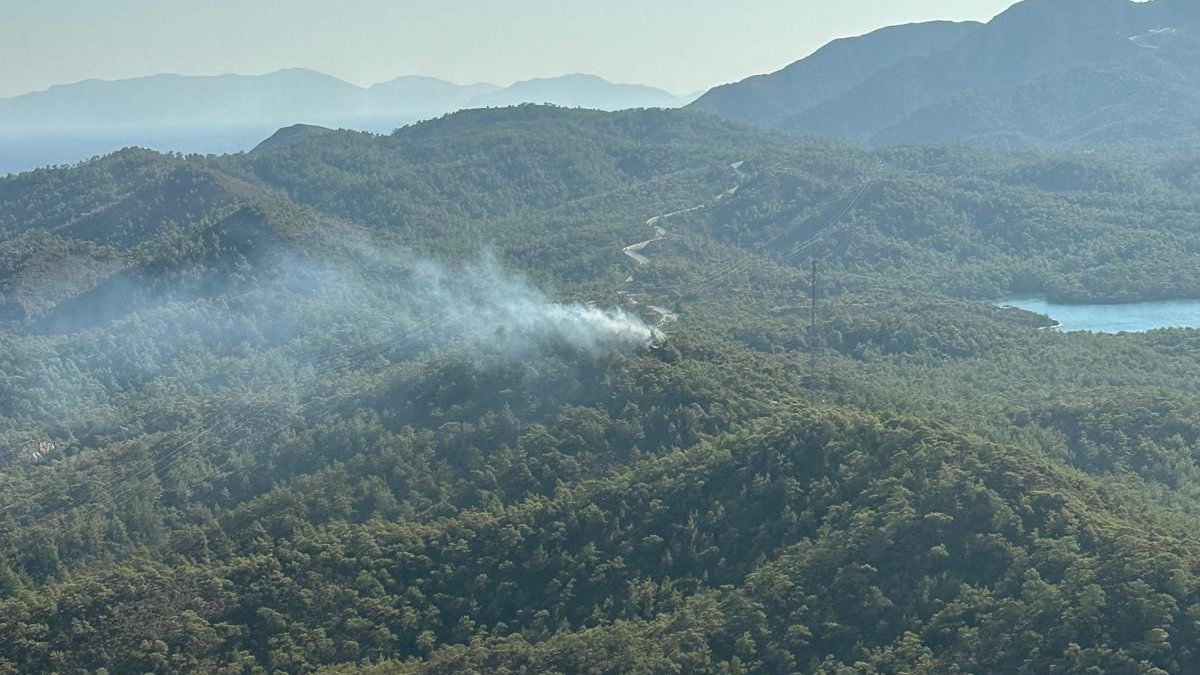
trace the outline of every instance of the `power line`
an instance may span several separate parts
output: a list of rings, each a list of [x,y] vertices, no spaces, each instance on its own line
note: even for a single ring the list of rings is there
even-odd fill
[[[810,358],[809,371],[811,403],[815,406],[817,401],[818,384],[817,379],[817,348],[818,326],[817,306],[818,298],[818,288],[817,284],[818,264],[816,257],[812,258],[811,269],[810,297],[811,301],[809,335],[809,346]]]

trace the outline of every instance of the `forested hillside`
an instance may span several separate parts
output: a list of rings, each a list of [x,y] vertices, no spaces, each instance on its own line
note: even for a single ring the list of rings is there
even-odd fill
[[[1200,297],[1197,159],[931,146],[875,150],[799,140],[686,111],[596,112],[528,106],[459,113],[382,136],[307,127],[288,128],[252,152],[215,158],[127,150],[86,164],[0,178],[0,636],[0,672],[757,673],[1188,673],[1200,669],[1200,535],[1200,334],[1190,329],[1110,336],[1047,331],[1048,318],[992,304],[1014,294],[1103,301]]]

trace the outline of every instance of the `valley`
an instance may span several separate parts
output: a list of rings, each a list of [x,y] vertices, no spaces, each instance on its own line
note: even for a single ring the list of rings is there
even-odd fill
[[[1008,674],[1153,675],[1200,672],[1200,269],[1200,159],[1192,126],[1194,8],[1177,0],[1025,0],[990,21],[906,24],[834,42],[781,71],[716,88],[679,110],[643,87],[601,86],[620,105],[601,106],[593,78],[528,80],[507,90],[414,78],[363,88],[306,71],[213,81],[166,77],[186,94],[142,111],[158,120],[167,108],[210,119],[220,107],[186,105],[192,86],[218,86],[288,118],[227,154],[130,148],[0,179],[0,675],[23,673],[638,673],[874,675]],[[311,105],[344,112],[390,90],[450,108],[397,125],[356,132],[289,116],[287,99],[260,96],[291,77],[328,87]],[[525,103],[555,88],[577,97],[564,106]]]
[[[968,149],[864,151],[791,141],[682,111],[605,113],[530,107],[461,113],[384,136],[300,131],[246,155],[182,158],[132,150],[77,167],[2,179],[6,312],[3,446],[50,443],[46,457],[11,455],[0,479],[4,632],[30,636],[0,651],[0,663],[50,669],[52,652],[80,668],[234,670],[251,661],[288,669],[390,658],[383,671],[468,669],[486,661],[548,665],[562,649],[602,650],[605,659],[642,659],[690,635],[704,635],[711,659],[806,670],[827,663],[900,658],[1001,670],[1020,662],[1185,663],[1192,652],[1184,615],[1192,597],[1190,516],[1199,485],[1191,441],[1200,367],[1190,329],[1117,336],[1046,332],[1039,316],[993,306],[988,298],[1033,291],[1069,297],[1079,278],[1121,279],[1122,294],[1194,293],[1200,282],[1160,262],[1194,245],[1175,215],[1195,207],[1168,159],[1115,182],[1101,158],[984,153]],[[584,317],[570,303],[589,301],[596,312],[624,310],[667,333],[660,348],[605,351],[559,327],[549,334],[513,311]],[[1127,624],[1173,632],[1169,648],[1093,623],[1068,624],[1085,655],[1071,657],[1050,629],[1093,587],[1139,612]],[[970,624],[1035,641],[1037,652],[938,633],[948,607],[983,602]],[[1106,247],[1136,210],[1146,245],[1141,253],[1114,260]],[[1149,549],[1173,558],[1171,574],[1143,589]],[[817,327],[809,325],[809,261],[819,260]],[[47,273],[65,266],[90,272],[71,285],[47,284]],[[1044,584],[1063,604],[1032,604],[1026,584]],[[295,589],[281,596],[251,581],[264,573]],[[828,596],[812,578],[861,579]],[[1061,191],[1061,175],[1095,181],[1077,194]],[[630,252],[628,246],[656,227],[668,236]],[[1148,593],[1168,604],[1153,610],[1134,601]],[[464,164],[465,142],[488,151]],[[889,569],[898,554],[920,571]],[[478,278],[482,255],[500,267]],[[529,182],[551,161],[554,179]]]

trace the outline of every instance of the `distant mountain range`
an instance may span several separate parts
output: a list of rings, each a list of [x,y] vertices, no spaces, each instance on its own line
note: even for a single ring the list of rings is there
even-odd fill
[[[1200,141],[1200,4],[1189,0],[1025,0],[987,23],[924,23],[888,28],[861,37],[836,41],[808,57],[776,73],[713,89],[691,105],[742,122],[803,135],[844,137],[876,144],[963,141],[1002,146],[1061,144],[1087,147],[1115,143],[1172,143]]]
[[[1024,0],[988,22],[934,22],[888,27],[863,36],[837,40],[780,71],[713,88],[687,106],[746,124],[802,136],[843,138],[875,145],[954,142],[1013,148],[1048,145],[1087,149],[1117,144],[1188,148],[1200,144],[1200,3],[1196,0]],[[0,175],[46,165],[71,163],[128,146],[206,154],[248,150],[281,128],[303,125],[382,132],[457,110],[539,103],[604,110],[682,107],[691,100],[649,86],[611,83],[597,76],[578,74],[519,82],[505,88],[489,84],[460,85],[433,78],[409,76],[364,88],[312,70],[291,69],[258,76],[230,75],[203,77],[163,75],[116,81],[84,81],[0,101]]]
[[[58,131],[204,125],[212,126],[241,125],[264,122],[279,125],[309,123],[331,126],[348,123],[398,126],[393,120],[403,121],[442,114],[465,108],[501,107],[523,103],[541,103],[608,110],[648,107],[679,107],[688,101],[662,90],[642,85],[614,84],[596,76],[579,74],[520,82],[505,88],[489,84],[459,85],[431,77],[406,76],[364,88],[313,70],[290,69],[257,76],[235,75],[207,76],[160,75],[113,81],[91,80],[0,100],[0,128],[10,131]]]
[[[235,75],[207,76],[158,75],[115,81],[91,80],[0,100],[0,174],[49,164],[69,163],[131,145],[195,153],[219,153],[248,149],[280,127],[301,123],[386,133],[400,126],[466,108],[501,107],[525,103],[541,103],[606,110],[682,106],[690,100],[649,86],[611,83],[597,76],[579,74],[519,82],[508,87],[485,84],[459,85],[434,78],[407,76],[364,88],[312,70],[290,69],[257,76]]]

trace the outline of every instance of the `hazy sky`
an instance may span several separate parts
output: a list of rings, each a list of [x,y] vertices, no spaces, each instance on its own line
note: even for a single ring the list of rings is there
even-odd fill
[[[575,72],[594,73],[615,81],[652,84],[683,93],[773,70],[804,56],[832,38],[863,33],[885,25],[934,19],[987,20],[1014,2],[1005,0],[0,0],[0,97],[90,78],[112,79],[164,72],[191,74],[260,73],[287,67],[310,67],[363,85],[405,74],[432,75],[463,83],[480,81],[507,84],[515,80]]]

